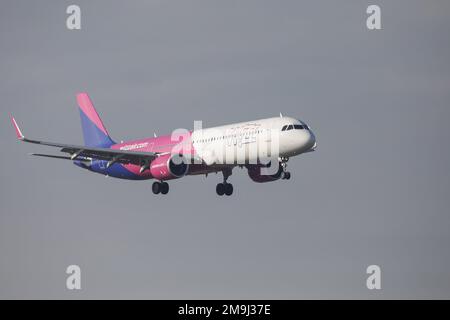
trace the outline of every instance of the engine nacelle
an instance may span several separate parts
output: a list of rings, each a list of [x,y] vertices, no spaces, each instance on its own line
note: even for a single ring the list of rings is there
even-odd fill
[[[278,165],[278,171],[274,174],[270,175],[264,174],[263,169],[266,168],[270,167],[270,163],[269,165],[258,164],[256,165],[247,165],[248,174],[251,179],[255,182],[261,183],[275,181],[281,178],[281,175],[283,171],[282,167],[279,163]],[[270,172],[269,169],[264,170]]]
[[[167,154],[158,157],[151,162],[149,169],[152,175],[155,179],[162,180],[167,180],[179,178],[185,175],[188,171],[189,167],[188,160],[184,156],[176,154]]]

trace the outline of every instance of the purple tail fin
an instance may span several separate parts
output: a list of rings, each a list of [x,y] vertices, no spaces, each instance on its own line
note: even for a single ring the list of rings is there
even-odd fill
[[[78,93],[77,96],[77,100],[80,110],[81,123],[83,132],[84,140],[86,146],[95,147],[109,147],[115,143],[110,137],[107,131],[94,107],[87,93]]]

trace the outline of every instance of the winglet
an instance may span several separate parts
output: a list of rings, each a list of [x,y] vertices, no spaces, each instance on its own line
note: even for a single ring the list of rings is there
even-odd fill
[[[20,129],[19,126],[18,126],[16,121],[12,115],[11,116],[11,120],[16,132],[17,138],[20,140],[24,140],[24,138],[25,138]]]

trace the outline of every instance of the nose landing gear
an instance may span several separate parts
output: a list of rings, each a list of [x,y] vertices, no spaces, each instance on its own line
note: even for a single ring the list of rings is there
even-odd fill
[[[282,167],[281,179],[289,180],[291,178],[291,174],[288,170],[287,172],[287,163],[289,159],[290,158],[284,157],[283,157],[279,159],[281,167]]]
[[[169,191],[169,186],[167,182],[161,182],[155,181],[152,186],[152,192],[155,194],[159,194],[159,193],[163,194],[167,194]]]
[[[222,171],[223,173],[224,178],[224,182],[222,183],[218,183],[216,187],[216,193],[220,196],[224,195],[224,194],[228,196],[232,195],[233,191],[233,185],[227,182],[228,177],[230,176],[232,172],[231,169],[230,170],[226,170]]]

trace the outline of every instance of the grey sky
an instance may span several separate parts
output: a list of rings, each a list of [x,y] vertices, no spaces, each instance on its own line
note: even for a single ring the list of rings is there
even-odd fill
[[[450,298],[450,169],[450,126],[449,1],[130,1],[76,1],[2,1],[0,5],[0,75],[1,119],[0,298],[446,298]],[[171,182],[171,192],[165,197],[151,194],[151,181],[137,182],[112,179],[84,171],[66,161],[30,158],[27,152],[55,150],[17,143],[8,113],[13,113],[27,136],[61,142],[81,143],[82,137],[75,93],[87,90],[113,138],[123,140],[168,133],[175,128],[192,128],[195,119],[209,126],[273,116],[280,112],[302,119],[312,126],[318,141],[318,152],[290,159],[291,180],[264,184],[253,184],[244,170],[236,169],[230,179],[236,189],[233,197],[217,197],[214,189],[221,176],[191,177]],[[65,289],[65,268],[72,263],[82,268],[82,291],[72,293]],[[382,291],[370,291],[365,288],[366,266],[377,263],[382,269]],[[367,4],[380,4],[382,11],[382,31],[368,31],[365,25]],[[75,3],[82,7],[82,31],[66,30],[66,6]]]

